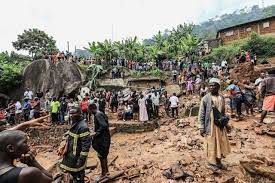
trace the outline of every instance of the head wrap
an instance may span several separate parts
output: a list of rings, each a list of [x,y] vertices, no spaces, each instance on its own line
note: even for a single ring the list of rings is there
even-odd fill
[[[221,85],[220,80],[217,78],[211,78],[209,82],[209,84],[213,83],[217,83],[217,84]]]

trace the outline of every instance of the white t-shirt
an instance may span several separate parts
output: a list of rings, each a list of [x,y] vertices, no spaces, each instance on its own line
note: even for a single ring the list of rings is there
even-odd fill
[[[17,110],[23,109],[22,108],[22,106],[20,102],[18,100],[15,104],[16,111]]]
[[[18,100],[15,105],[15,113],[17,113],[17,114],[22,112],[22,106],[20,102]]]
[[[154,105],[159,106],[159,101],[160,97],[158,93],[156,97],[155,94],[150,95],[152,96],[152,101]]]
[[[255,85],[258,86],[258,91],[262,90],[261,89],[261,82],[265,79],[259,78],[257,80],[256,78]]]
[[[179,103],[178,97],[174,96],[171,96],[169,100],[171,104],[171,107],[178,107],[178,101]]]
[[[33,99],[33,92],[31,91],[25,91],[24,96],[25,97],[26,97],[31,100]]]
[[[225,60],[223,60],[221,64],[222,67],[226,67],[227,65],[227,61]]]

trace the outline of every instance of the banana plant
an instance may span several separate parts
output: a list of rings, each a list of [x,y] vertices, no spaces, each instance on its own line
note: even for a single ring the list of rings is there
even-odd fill
[[[103,42],[98,42],[97,45],[98,43],[99,52],[101,56],[104,60],[109,61],[113,59],[111,58],[113,58],[115,54],[115,50],[111,41],[110,40],[106,40]]]
[[[100,54],[100,50],[98,44],[98,43],[93,41],[92,43],[87,43],[89,44],[89,48],[84,48],[87,50],[91,52],[95,60],[97,60],[101,59]]]
[[[192,24],[183,24],[178,26],[170,31],[166,30],[163,35],[161,31],[154,35],[150,44],[141,44],[138,40],[136,36],[128,38],[122,41],[111,42],[110,40],[106,40],[103,42],[95,42],[89,43],[89,47],[88,49],[94,56],[97,59],[109,61],[115,58],[123,58],[127,60],[140,61],[153,61],[157,59],[164,58],[179,58],[183,57],[186,53],[195,52],[198,46],[199,40],[192,32],[194,27]]]
[[[100,65],[95,64],[91,64],[87,69],[87,75],[89,80],[86,86],[90,88],[91,89],[95,89],[95,88],[98,84],[97,80],[98,76],[102,73],[103,69],[104,68]]]

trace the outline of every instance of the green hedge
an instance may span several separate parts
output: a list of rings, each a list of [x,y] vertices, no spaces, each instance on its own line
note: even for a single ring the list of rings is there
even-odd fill
[[[259,56],[266,57],[270,57],[275,56],[275,37],[261,36],[260,37],[257,33],[253,32],[250,37],[242,47],[243,50],[246,50],[252,52],[250,53],[255,53]]]
[[[220,64],[222,60],[226,60],[230,62],[231,61],[233,60],[236,54],[240,53],[242,46],[242,44],[240,43],[236,43],[229,45],[221,46],[212,50],[212,52],[210,54],[203,58],[203,61],[208,61],[206,62],[212,63],[210,62],[218,63]]]
[[[275,37],[271,37],[259,36],[257,33],[253,32],[250,37],[246,40],[239,41],[228,45],[221,46],[217,48],[213,49],[211,53],[203,58],[203,61],[219,63],[223,60],[226,59],[231,64],[234,59],[235,55],[237,55],[241,50],[248,51],[253,54],[256,53],[258,57],[270,57],[275,56]]]

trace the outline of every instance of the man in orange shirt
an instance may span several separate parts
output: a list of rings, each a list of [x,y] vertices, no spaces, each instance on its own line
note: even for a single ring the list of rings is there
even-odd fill
[[[260,120],[257,125],[258,126],[262,125],[265,117],[266,117],[267,113],[270,112],[275,111],[275,69],[271,69],[273,70],[268,71],[268,77],[264,79],[261,83],[261,95],[264,99],[263,104],[263,108],[262,106],[263,111],[262,111]]]

